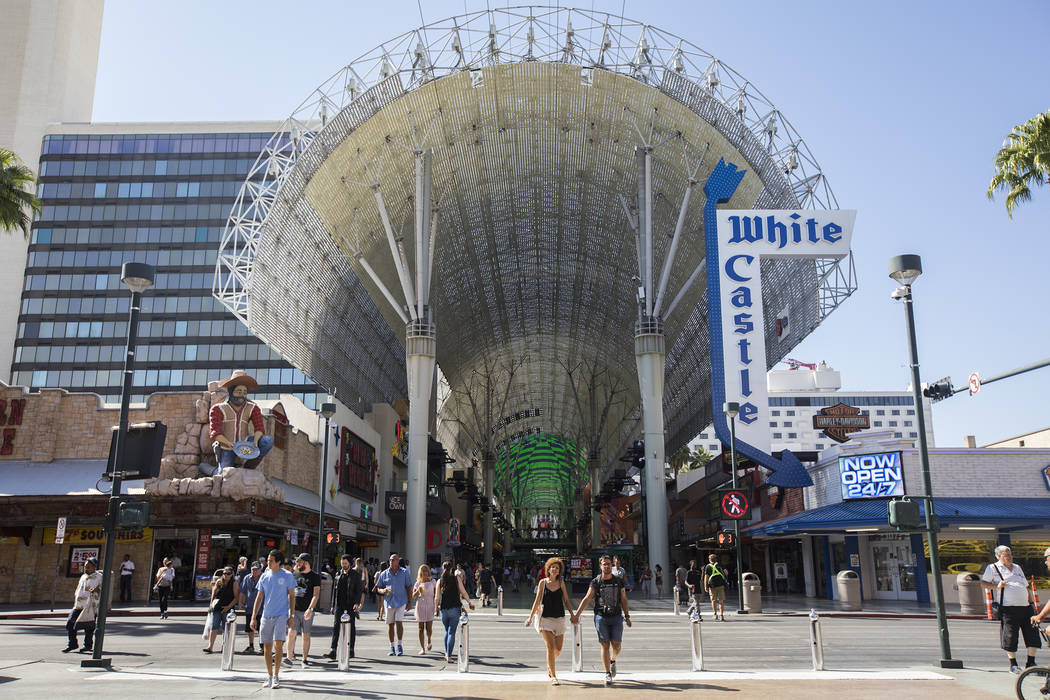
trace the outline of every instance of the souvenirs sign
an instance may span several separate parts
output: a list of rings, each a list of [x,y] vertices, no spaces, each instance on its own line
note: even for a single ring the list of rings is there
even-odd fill
[[[715,432],[724,443],[730,443],[730,427],[721,407],[726,400],[740,404],[736,422],[737,452],[772,471],[766,483],[784,487],[810,486],[813,482],[799,460],[786,449],[777,457],[771,456],[766,375],[768,367],[766,352],[767,325],[763,309],[761,261],[776,257],[840,259],[848,255],[856,211],[835,210],[718,210],[716,204],[729,202],[746,173],[721,159],[704,185],[707,198],[704,209],[708,309],[709,337],[711,341],[712,395]]]

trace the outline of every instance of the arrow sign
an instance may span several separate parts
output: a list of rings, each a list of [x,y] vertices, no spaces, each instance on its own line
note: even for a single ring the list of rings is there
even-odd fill
[[[728,397],[741,405],[737,425],[736,452],[771,470],[766,483],[782,487],[806,487],[814,483],[799,460],[788,450],[781,451],[779,459],[769,453],[766,345],[760,262],[765,257],[838,258],[848,256],[855,211],[756,210],[718,211],[717,204],[728,202],[747,173],[720,159],[703,187],[707,196],[704,213],[708,317],[715,432],[725,445],[734,442],[722,406]]]

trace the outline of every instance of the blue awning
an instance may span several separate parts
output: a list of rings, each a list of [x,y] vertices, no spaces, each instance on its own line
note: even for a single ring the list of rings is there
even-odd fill
[[[935,498],[934,509],[942,527],[959,526],[992,526],[1002,529],[1050,526],[1050,497],[1036,498],[1001,498]],[[888,529],[888,500],[859,500],[836,503],[753,526],[744,530],[744,534],[755,536],[795,535],[799,533],[818,531],[841,531],[848,528],[881,527]],[[920,508],[925,516],[923,504],[920,500]]]

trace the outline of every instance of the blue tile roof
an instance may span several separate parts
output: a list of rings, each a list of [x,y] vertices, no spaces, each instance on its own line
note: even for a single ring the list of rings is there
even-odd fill
[[[1036,498],[998,498],[935,498],[935,512],[942,526],[975,525],[995,526],[1004,528],[1022,526],[1050,526],[1050,497]],[[858,500],[832,504],[747,528],[744,532],[749,535],[787,535],[816,530],[833,531],[848,528],[888,526],[888,500]],[[924,515],[924,505],[920,500],[920,508]]]

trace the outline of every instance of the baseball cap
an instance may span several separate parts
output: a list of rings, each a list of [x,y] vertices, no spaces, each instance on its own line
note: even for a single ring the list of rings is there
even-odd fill
[[[305,552],[298,555],[295,561],[302,561],[307,563],[311,563],[312,559],[310,554]]]
[[[94,568],[98,569],[99,565],[98,559],[94,557],[90,557],[92,558],[87,559],[85,563],[86,564],[91,564]]]
[[[256,561],[251,564],[251,568],[252,570],[261,569],[262,565],[257,561]]]

